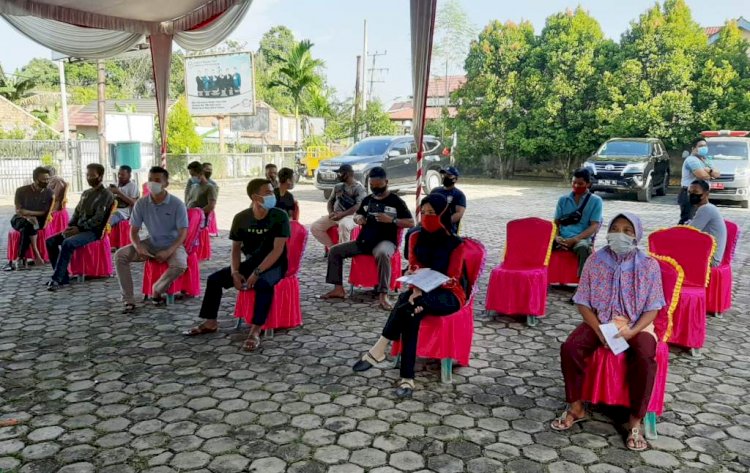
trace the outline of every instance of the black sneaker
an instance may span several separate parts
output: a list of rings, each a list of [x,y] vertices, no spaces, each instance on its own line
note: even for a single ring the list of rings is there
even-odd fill
[[[48,291],[53,292],[54,292],[61,288],[62,286],[60,283],[54,280],[51,280],[46,283],[47,289]]]

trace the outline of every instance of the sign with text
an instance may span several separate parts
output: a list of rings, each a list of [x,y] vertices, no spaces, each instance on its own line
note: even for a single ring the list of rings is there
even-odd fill
[[[195,116],[218,116],[251,115],[256,114],[255,103],[255,91],[253,61],[252,53],[247,52],[204,56],[186,57],[185,61],[186,89],[189,112]]]

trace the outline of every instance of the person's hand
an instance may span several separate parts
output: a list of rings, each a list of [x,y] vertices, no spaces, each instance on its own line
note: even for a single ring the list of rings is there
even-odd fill
[[[412,293],[408,299],[410,304],[414,305],[415,300],[423,294],[421,290],[417,287],[412,287]]]
[[[331,217],[330,215],[331,220],[336,221],[337,221],[341,220],[342,216],[340,212],[332,212]]]
[[[137,254],[145,258],[152,258],[155,256],[150,253],[146,247],[142,245],[139,245],[135,247]]]
[[[363,216],[359,214],[357,214],[353,219],[355,224],[360,225],[364,225],[366,222],[366,218]]]
[[[378,213],[374,215],[375,220],[380,223],[392,223],[394,218],[384,213]]]
[[[80,233],[80,231],[77,226],[72,226],[67,228],[63,231],[63,235],[66,239],[67,238],[74,236]]]
[[[632,328],[626,325],[621,328],[615,336],[615,338],[622,338],[627,341],[628,341],[637,334]]]
[[[234,288],[238,290],[239,291],[246,290],[242,287],[246,284],[246,280],[239,271],[236,271],[232,273],[233,284]]]
[[[337,212],[329,212],[328,217],[330,220],[334,220],[335,222],[336,218]]]
[[[168,250],[160,250],[162,251],[158,251],[154,256],[154,260],[155,259],[160,262],[165,262],[171,257],[172,253]]]
[[[247,287],[248,289],[252,289],[257,282],[259,278],[254,272],[250,277],[248,277],[246,281]]]

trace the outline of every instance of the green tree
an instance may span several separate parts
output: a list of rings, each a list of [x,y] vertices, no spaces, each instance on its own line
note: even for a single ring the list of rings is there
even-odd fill
[[[33,90],[37,85],[36,80],[32,77],[23,76],[14,74],[6,74],[0,66],[0,95],[14,103],[32,96],[33,94]]]
[[[182,95],[170,109],[167,119],[167,151],[171,154],[177,154],[196,153],[201,151],[203,147],[203,141],[195,129],[195,123],[188,110],[186,97]],[[157,135],[155,142],[160,142],[157,126]]]
[[[476,28],[469,18],[458,0],[445,0],[440,2],[436,15],[431,70],[433,74],[440,75],[444,73],[457,73],[461,71],[463,63],[468,55],[471,41],[476,34]]]
[[[258,99],[265,102],[275,109],[283,113],[292,113],[294,105],[291,97],[282,90],[271,85],[276,78],[283,62],[283,58],[295,47],[296,40],[291,30],[285,26],[280,25],[272,28],[264,34],[260,41],[258,50],[255,55],[256,95]]]

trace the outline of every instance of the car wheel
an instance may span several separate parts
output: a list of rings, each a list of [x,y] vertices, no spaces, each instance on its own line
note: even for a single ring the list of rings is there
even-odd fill
[[[637,196],[637,200],[640,202],[649,202],[651,201],[652,191],[652,186],[651,182],[648,182],[645,188],[642,189],[638,191]]]
[[[327,189],[323,190],[323,195],[326,200],[330,199],[330,197],[333,191],[332,189]]]
[[[670,172],[667,170],[665,173],[664,180],[662,184],[659,189],[656,190],[656,195],[659,196],[666,196],[668,191],[669,182],[670,176]]]
[[[442,182],[440,174],[434,170],[428,170],[426,174],[424,179],[424,183],[423,187],[424,187],[425,194],[429,194],[436,188],[441,186]]]

